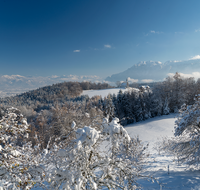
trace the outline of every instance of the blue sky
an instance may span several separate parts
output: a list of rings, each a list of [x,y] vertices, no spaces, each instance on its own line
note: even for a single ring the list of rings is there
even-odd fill
[[[0,0],[0,75],[6,75],[17,74],[27,76],[40,76],[63,75],[97,75],[101,77],[105,77],[123,71],[132,66],[140,61],[146,61],[151,60],[164,62],[170,60],[186,60],[200,54],[200,0],[110,0],[27,0]]]

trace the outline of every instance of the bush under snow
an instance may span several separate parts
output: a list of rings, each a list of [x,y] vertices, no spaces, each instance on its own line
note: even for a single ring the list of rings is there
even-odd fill
[[[131,138],[130,137],[125,129],[118,123],[119,119],[114,118],[112,122],[108,123],[108,119],[104,119],[101,131],[97,131],[96,129],[86,126],[83,128],[79,128],[74,131],[76,134],[76,139],[65,147],[65,144],[61,143],[53,147],[47,155],[47,162],[51,163],[51,167],[49,167],[46,173],[50,173],[47,177],[52,189],[75,190],[92,189],[96,190],[105,188],[112,189],[134,189],[138,188],[137,179],[145,176],[142,175],[143,169],[143,162],[146,156],[145,152],[145,148],[141,145],[139,140]]]

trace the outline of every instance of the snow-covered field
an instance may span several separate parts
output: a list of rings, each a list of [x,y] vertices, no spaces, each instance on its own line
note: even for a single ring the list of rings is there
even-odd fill
[[[135,137],[135,136],[139,135],[139,137],[145,144],[149,143],[150,159],[150,166],[148,166],[148,169],[151,170],[151,174],[159,180],[159,184],[155,182],[153,183],[142,180],[138,182],[142,184],[144,190],[161,190],[159,189],[166,190],[170,189],[173,190],[200,190],[200,171],[196,170],[188,170],[185,165],[179,165],[174,162],[174,157],[170,155],[163,153],[159,154],[154,148],[159,141],[164,137],[169,137],[173,136],[174,124],[176,114],[169,114],[171,115],[156,117],[145,121],[132,124],[127,126],[126,129],[131,137]],[[169,175],[168,172],[168,165],[169,167]]]
[[[132,90],[134,88],[126,88],[128,89],[123,88],[114,88],[110,89],[96,90],[84,90],[82,94],[83,95],[88,95],[90,98],[94,96],[98,96],[96,95],[102,96],[103,99],[105,97],[109,94],[115,94],[117,95],[120,89],[123,91],[121,92],[124,92],[128,90]],[[136,90],[135,87],[134,89]]]

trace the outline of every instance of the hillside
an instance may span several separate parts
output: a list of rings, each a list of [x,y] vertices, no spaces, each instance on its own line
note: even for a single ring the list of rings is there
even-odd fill
[[[74,75],[64,76],[66,75],[58,76],[50,76],[45,77],[39,76],[32,76],[12,75],[0,75],[0,97],[15,96],[13,95],[19,94],[32,90],[46,86],[54,84],[62,83],[66,81],[78,82],[87,81],[92,81],[89,83],[98,83],[103,80],[100,78],[96,76],[78,76]]]
[[[79,97],[83,91],[84,90],[97,89],[95,90],[111,88],[111,86],[106,83],[97,83],[99,84],[88,82],[61,82],[63,83],[59,83],[43,87],[33,90],[17,95],[9,97],[1,98],[0,99],[0,103],[1,105],[10,106],[30,106],[35,109],[35,108],[40,107],[46,107],[54,105],[58,103],[64,103],[67,101],[72,100],[78,101],[88,97]]]
[[[199,170],[188,170],[187,165],[178,165],[178,163],[174,161],[174,156],[167,154],[164,152],[160,153],[153,147],[156,147],[164,136],[169,138],[173,136],[174,125],[175,119],[176,114],[169,114],[171,115],[157,117],[149,119],[150,120],[140,122],[133,124],[127,126],[126,129],[131,137],[135,137],[138,135],[141,140],[146,144],[149,143],[150,161],[148,168],[148,170],[159,180],[160,186],[157,182],[151,183],[148,181],[141,180],[138,182],[142,184],[144,190],[154,190],[167,189],[180,190],[178,189],[185,190],[197,190],[200,188],[199,183],[200,185],[200,178],[198,177],[200,173]],[[169,167],[169,175],[168,172],[168,165]]]

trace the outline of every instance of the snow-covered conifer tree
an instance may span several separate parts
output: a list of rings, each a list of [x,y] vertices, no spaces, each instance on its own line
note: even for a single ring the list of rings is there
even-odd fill
[[[135,111],[136,121],[138,122],[144,120],[143,111],[143,104],[142,106],[143,102],[143,98],[142,93],[139,93],[139,95],[136,102],[135,107]]]
[[[120,89],[117,96],[117,101],[116,114],[117,116],[120,120],[123,119],[125,114],[124,113],[124,106],[123,108],[124,104],[123,106],[124,101],[123,103],[124,95],[121,89]]]
[[[125,93],[124,94],[124,102],[123,106],[124,104],[123,108],[124,106],[125,120],[127,121],[124,121],[124,124],[128,124],[133,123],[136,121],[135,116],[133,113],[133,109],[134,99],[130,91],[129,91]]]
[[[111,121],[114,117],[115,113],[115,107],[112,100],[112,96],[110,93],[107,97],[107,98],[104,99],[104,113],[105,117],[108,117]]]
[[[183,95],[183,79],[179,73],[177,71],[173,77],[174,81],[173,82],[172,91],[171,104],[172,104],[171,106],[176,114],[177,110],[178,112],[178,108],[179,110],[184,101],[183,100],[182,93]]]

